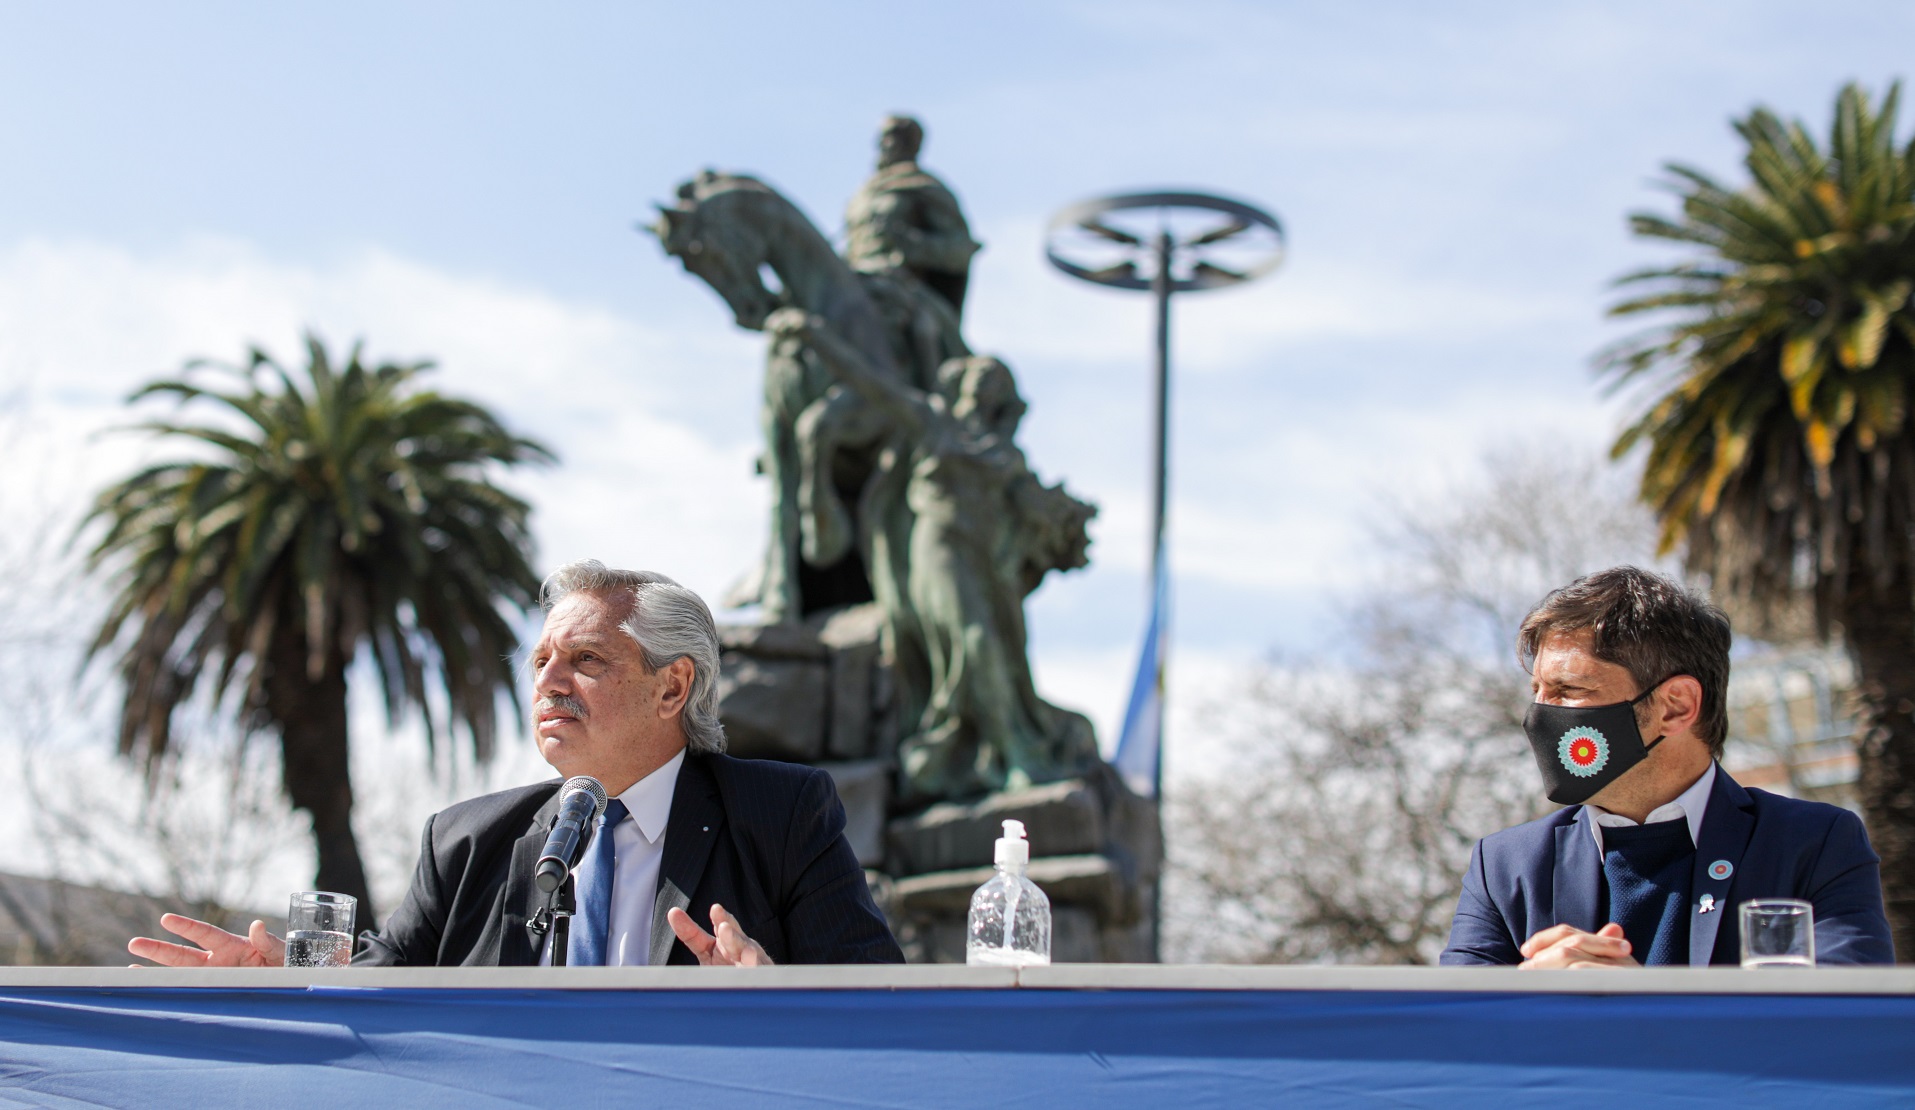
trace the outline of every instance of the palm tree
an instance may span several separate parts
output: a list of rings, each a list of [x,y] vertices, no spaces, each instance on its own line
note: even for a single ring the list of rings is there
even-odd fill
[[[351,824],[352,794],[348,762],[347,674],[362,645],[369,648],[391,722],[417,708],[433,745],[442,732],[462,724],[482,761],[493,751],[500,689],[517,701],[509,659],[517,640],[505,607],[526,611],[536,600],[527,504],[491,483],[492,465],[552,460],[545,447],[511,434],[483,407],[416,387],[428,364],[364,366],[358,349],[337,369],[319,340],[309,337],[304,381],[255,348],[243,366],[190,362],[180,377],[144,386],[130,400],[159,395],[223,406],[225,420],[196,423],[154,419],[139,428],[194,443],[193,459],[148,466],[99,494],[83,528],[104,521],[105,534],[89,552],[90,569],[112,568],[120,585],[87,657],[115,650],[124,689],[118,748],[154,769],[172,746],[174,713],[208,679],[213,702],[236,710],[243,734],[278,733],[287,797],[311,816],[318,854],[317,886],[361,898],[361,921],[377,924]],[[443,688],[448,719],[442,726],[428,703],[428,685]],[[223,389],[197,383],[209,368],[227,379]]]
[[[1608,362],[1612,381],[1644,386],[1648,404],[1614,447],[1617,457],[1644,443],[1647,449],[1640,494],[1659,516],[1664,551],[1682,546],[1689,569],[1709,576],[1717,595],[1743,603],[1766,619],[1798,606],[1809,608],[1823,637],[1838,631],[1856,667],[1862,712],[1858,790],[1882,866],[1884,893],[1899,952],[1915,957],[1915,432],[1908,419],[1915,362],[1915,141],[1898,148],[1894,135],[1900,86],[1892,86],[1877,111],[1865,90],[1850,84],[1839,93],[1826,153],[1803,125],[1759,108],[1734,126],[1747,144],[1748,187],[1732,190],[1693,168],[1667,166],[1682,202],[1679,218],[1634,214],[1635,234],[1697,248],[1695,258],[1623,277],[1643,292],[1613,307],[1612,314],[1670,313],[1661,326],[1614,349]]]

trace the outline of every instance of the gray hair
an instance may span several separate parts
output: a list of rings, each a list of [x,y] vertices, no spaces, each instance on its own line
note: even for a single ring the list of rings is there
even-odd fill
[[[631,611],[618,627],[636,642],[647,667],[655,671],[681,658],[689,658],[695,667],[691,690],[681,718],[689,752],[722,753],[727,743],[717,709],[717,687],[720,664],[720,645],[714,618],[704,601],[695,593],[660,573],[609,568],[597,560],[583,560],[561,566],[543,582],[540,607],[548,614],[561,599],[577,592],[624,594],[631,599]]]

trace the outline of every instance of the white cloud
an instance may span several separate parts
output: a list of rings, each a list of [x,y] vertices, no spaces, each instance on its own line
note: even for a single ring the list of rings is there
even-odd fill
[[[519,472],[508,480],[536,504],[534,524],[545,564],[593,555],[615,564],[664,568],[711,597],[748,566],[762,535],[764,493],[751,475],[751,382],[740,380],[749,369],[719,328],[662,333],[629,316],[490,281],[456,276],[381,252],[361,251],[323,267],[281,264],[233,242],[201,241],[156,258],[98,244],[39,241],[0,254],[0,380],[25,394],[43,447],[63,455],[62,470],[76,495],[106,481],[132,453],[168,450],[110,436],[104,451],[88,437],[133,415],[119,402],[132,389],[196,356],[237,361],[254,342],[294,367],[303,361],[300,334],[311,327],[339,352],[363,338],[370,358],[407,361],[430,356],[440,364],[429,384],[489,404],[514,428],[557,450],[561,466]],[[696,428],[678,414],[710,389],[744,395],[736,427]]]
[[[136,453],[163,449],[116,437],[92,442],[89,434],[128,417],[119,399],[137,385],[193,356],[237,358],[249,341],[296,362],[300,332],[310,326],[338,347],[363,337],[373,358],[437,358],[436,386],[480,399],[559,452],[563,463],[510,478],[537,504],[535,523],[545,564],[585,556],[666,569],[713,598],[752,565],[763,539],[768,492],[750,472],[757,445],[758,340],[728,328],[720,315],[679,325],[427,266],[380,251],[358,251],[321,266],[287,265],[233,241],[199,240],[166,255],[142,255],[95,243],[28,242],[0,255],[0,380],[24,387],[50,452],[72,452],[63,466],[76,495],[99,484]],[[1303,589],[1334,581],[1353,544],[1352,508],[1373,490],[1428,468],[1500,427],[1525,426],[1555,406],[1542,398],[1477,390],[1372,398],[1362,409],[1301,414],[1285,403],[1285,382],[1241,382],[1243,404],[1268,411],[1267,420],[1177,443],[1176,564],[1179,574],[1251,589]],[[977,345],[1031,356],[1036,465],[1102,503],[1094,570],[1135,574],[1145,551],[1144,397],[1114,393],[1108,380],[1056,372],[1053,359],[1141,370],[1147,326],[1144,299],[1103,297],[1045,273],[1036,259],[981,272]],[[1317,290],[1318,308],[1265,314],[1247,291],[1179,335],[1182,345],[1212,350],[1213,373],[1242,374],[1273,346],[1309,338],[1418,328],[1487,329],[1549,317],[1554,306],[1408,285],[1385,299],[1422,308],[1371,319],[1376,289],[1350,286]],[[1135,447],[1114,440],[1108,413],[1136,426]],[[1001,248],[1034,247],[1007,227],[996,233]],[[1286,288],[1270,292],[1272,307],[1308,300]]]

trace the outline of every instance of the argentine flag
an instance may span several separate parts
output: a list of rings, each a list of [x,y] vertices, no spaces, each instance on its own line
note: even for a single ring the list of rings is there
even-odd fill
[[[1161,784],[1162,721],[1164,700],[1164,652],[1168,613],[1168,570],[1160,551],[1156,564],[1156,579],[1150,618],[1142,647],[1124,722],[1112,763],[1133,791],[1144,797],[1157,798]]]

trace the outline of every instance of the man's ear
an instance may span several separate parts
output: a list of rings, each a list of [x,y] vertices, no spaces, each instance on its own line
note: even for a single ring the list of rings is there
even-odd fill
[[[659,717],[667,719],[680,715],[688,703],[696,671],[695,663],[688,657],[681,657],[659,669],[657,673],[661,681],[659,709]]]
[[[1666,681],[1651,700],[1652,711],[1651,718],[1652,731],[1668,736],[1694,731],[1700,724],[1703,699],[1703,692],[1699,680],[1690,675],[1677,675]]]

